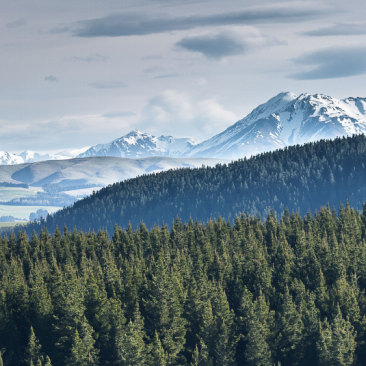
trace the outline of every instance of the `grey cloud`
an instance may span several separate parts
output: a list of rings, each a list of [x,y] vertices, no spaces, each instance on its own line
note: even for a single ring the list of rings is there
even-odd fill
[[[101,18],[79,21],[70,26],[51,30],[53,33],[67,31],[78,37],[114,37],[153,34],[178,30],[185,30],[198,27],[213,26],[242,25],[261,23],[277,23],[306,21],[329,13],[329,9],[320,6],[314,7],[314,3],[297,2],[293,3],[278,4],[246,9],[241,11],[221,13],[210,15],[204,15],[173,17],[155,17],[145,14],[136,13],[112,14]]]
[[[76,55],[73,59],[78,61],[89,62],[107,61],[109,58],[109,57],[98,54],[95,54],[91,55],[83,57],[76,57]]]
[[[175,44],[177,46],[193,52],[197,52],[201,53],[208,58],[219,60],[224,57],[242,54],[244,54],[253,49],[285,44],[285,42],[282,42],[275,38],[262,35],[258,33],[239,34],[223,31],[223,32],[186,37]]]
[[[335,36],[346,35],[344,36],[353,35],[366,35],[366,23],[353,24],[349,23],[339,23],[326,27],[320,28],[303,33],[304,35],[309,36],[314,36],[318,37],[327,36]]]
[[[303,55],[294,60],[296,63],[310,66],[312,69],[308,71],[304,71],[291,75],[290,78],[301,80],[312,80],[321,79],[340,78],[359,75],[366,74],[366,47],[334,47],[320,50]]]
[[[125,117],[133,116],[137,115],[133,112],[127,111],[123,111],[119,112],[109,112],[102,115],[102,117],[108,118]]]
[[[58,81],[58,78],[52,75],[50,75],[44,78],[44,80],[48,82],[52,82],[50,83]]]
[[[234,55],[243,54],[249,50],[249,46],[247,45],[236,35],[224,32],[216,34],[210,34],[198,36],[194,36],[186,37],[176,43],[176,45],[189,51],[196,52],[200,52],[208,58],[216,59],[220,59],[226,56],[230,56]]]
[[[7,23],[5,26],[8,28],[15,28],[20,27],[26,24],[26,20],[22,18],[23,19],[19,19],[15,21]]]
[[[90,83],[89,85],[94,88],[99,89],[111,89],[122,88],[126,88],[127,86],[125,83],[116,81],[112,81],[108,82],[100,82]]]

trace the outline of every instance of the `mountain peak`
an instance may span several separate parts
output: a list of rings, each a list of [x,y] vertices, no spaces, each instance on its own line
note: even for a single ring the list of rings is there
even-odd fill
[[[111,156],[127,158],[140,158],[156,156],[180,157],[196,144],[194,141],[188,138],[175,138],[169,135],[163,135],[158,137],[136,130],[134,130],[126,135],[116,139],[109,143],[95,146],[81,154],[77,157],[102,156]]]
[[[192,148],[188,155],[194,157],[203,157],[208,156],[234,159],[284,147],[290,145],[316,141],[322,139],[330,139],[340,136],[348,136],[355,134],[366,133],[366,99],[356,98],[341,100],[322,94],[312,94],[304,93],[297,96],[290,92],[282,92],[260,105],[244,118],[217,135]]]

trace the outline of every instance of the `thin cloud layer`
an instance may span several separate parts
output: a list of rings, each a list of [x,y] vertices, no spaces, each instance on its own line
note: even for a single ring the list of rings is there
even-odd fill
[[[99,89],[111,89],[126,88],[127,86],[125,83],[116,81],[109,81],[107,82],[100,82],[90,83],[89,85],[94,88]]]
[[[109,112],[102,115],[102,117],[109,118],[107,119],[112,119],[122,117],[126,117],[135,116],[136,114],[136,113],[129,111],[121,111],[119,112]]]
[[[225,31],[200,35],[186,37],[176,43],[176,46],[192,52],[197,52],[201,53],[206,57],[210,59],[220,60],[225,57],[244,54],[256,48],[260,48],[284,44],[286,44],[275,38],[261,35],[255,28],[252,31],[244,34],[239,34]]]
[[[366,35],[366,23],[339,23],[326,27],[325,27],[302,33],[307,36],[321,37],[326,36],[339,36],[362,35]]]
[[[65,148],[75,148],[85,146],[85,142],[89,141],[92,146],[102,142],[110,141],[124,134],[124,132],[129,130],[129,123],[119,118],[118,125],[116,125],[116,119],[110,118],[106,118],[100,115],[70,115],[41,122],[36,122],[20,124],[15,124],[8,121],[0,121],[0,132],[3,139],[10,142],[11,146],[8,150],[13,151],[21,151],[38,146],[39,150],[51,150]]]
[[[306,21],[323,15],[330,10],[323,6],[314,7],[313,2],[296,2],[294,3],[283,3],[252,8],[248,8],[244,10],[235,12],[226,12],[210,15],[198,15],[175,17],[156,17],[146,14],[138,13],[112,14],[104,17],[88,20],[79,21],[68,27],[55,28],[51,30],[52,33],[63,32],[71,32],[73,36],[82,37],[113,37],[154,34],[179,30],[186,30],[198,27],[214,26],[243,25],[262,23],[273,23],[296,22]]]
[[[10,22],[5,25],[8,28],[16,28],[24,26],[26,24],[26,20],[22,18],[15,21],[11,22]]]
[[[77,57],[76,55],[73,59],[77,61],[88,62],[86,63],[95,62],[100,62],[100,61],[104,62],[108,60],[109,58],[109,57],[98,54],[92,54],[92,55],[81,57]]]
[[[366,47],[333,47],[302,55],[293,61],[299,64],[306,65],[311,67],[311,70],[304,71],[291,75],[290,78],[301,80],[313,80],[322,79],[341,78],[366,74]]]

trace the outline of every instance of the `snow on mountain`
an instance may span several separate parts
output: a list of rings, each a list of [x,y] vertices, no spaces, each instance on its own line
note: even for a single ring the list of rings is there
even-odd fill
[[[215,157],[235,159],[291,145],[326,139],[355,134],[366,133],[366,98],[349,98],[341,100],[320,94],[313,95],[307,94],[296,95],[288,92],[280,94],[253,110],[248,116],[231,126],[221,133],[195,146],[183,156],[198,157]]]
[[[47,153],[41,154],[33,151],[27,150],[19,154],[19,155],[22,159],[21,163],[30,163],[42,161],[53,160],[60,160],[71,159],[86,151],[90,147],[84,147],[86,148],[74,149],[69,149],[56,153]],[[19,162],[15,163],[19,164]]]
[[[366,133],[366,98],[349,98],[341,100],[321,94],[310,95],[305,93],[298,96],[289,92],[283,92],[256,108],[248,115],[217,135],[199,144],[188,138],[175,138],[171,136],[163,136],[157,137],[136,130],[107,144],[100,144],[89,148],[64,150],[58,153],[41,154],[30,151],[25,151],[19,155],[4,152],[0,152],[0,165],[8,165],[49,160],[61,160],[80,157],[106,156],[128,158],[143,158],[156,156],[177,158],[186,157],[192,157],[234,159],[245,157],[291,145],[355,134]]]
[[[2,151],[0,151],[0,165],[10,165],[21,164],[23,161],[22,157],[21,157],[17,155]]]
[[[157,137],[135,130],[124,136],[106,144],[100,144],[92,147],[77,157],[104,156],[110,156],[128,158],[141,158],[154,156],[177,157],[181,156],[197,144],[194,141],[188,138],[179,138],[177,139],[171,136],[163,136]]]
[[[51,156],[60,157],[60,159],[66,159],[75,158],[86,151],[91,147],[90,146],[86,147],[77,149],[67,149],[53,155]],[[53,160],[52,158],[51,160]],[[58,158],[57,160],[59,160]]]

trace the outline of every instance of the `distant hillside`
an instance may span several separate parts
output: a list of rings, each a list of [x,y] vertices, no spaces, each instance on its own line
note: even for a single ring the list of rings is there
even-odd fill
[[[87,158],[81,158],[65,160],[52,160],[33,163],[13,165],[6,165],[0,166],[0,182],[5,182],[17,184],[22,183],[37,187],[47,186],[56,184],[65,188],[71,186],[96,185],[103,186],[141,175],[159,171],[184,167],[188,167],[193,168],[202,166],[202,164],[214,166],[218,162],[225,162],[225,160],[215,159],[207,159],[187,158],[177,159],[165,157],[153,157],[141,159],[128,159],[112,157],[89,157]]]
[[[98,230],[101,226],[112,232],[116,223],[125,228],[130,222],[134,228],[143,220],[148,227],[165,222],[169,225],[178,216],[187,222],[190,217],[204,221],[218,215],[232,220],[242,212],[255,215],[259,214],[264,215],[272,208],[279,214],[284,212],[285,208],[300,212],[303,216],[309,210],[313,211],[321,205],[339,206],[340,202],[345,204],[347,199],[353,207],[361,209],[366,197],[366,136],[361,135],[350,138],[340,138],[333,140],[307,144],[303,146],[295,146],[226,164],[196,169],[182,169],[144,176],[111,185],[86,198],[75,203],[73,207],[64,209],[49,217],[45,227],[54,232],[57,224],[60,228],[66,225],[71,229],[75,227],[84,230]],[[28,233],[41,228],[38,224],[31,224],[27,229]]]

